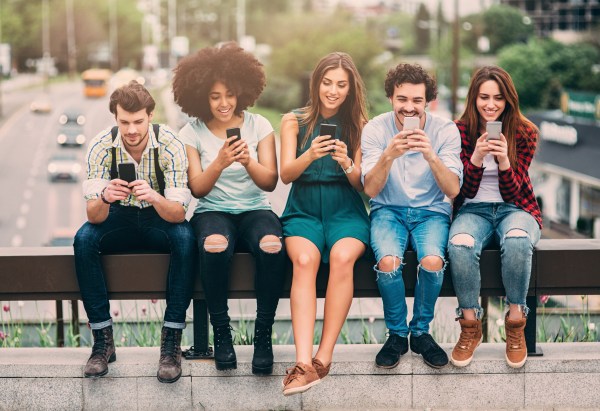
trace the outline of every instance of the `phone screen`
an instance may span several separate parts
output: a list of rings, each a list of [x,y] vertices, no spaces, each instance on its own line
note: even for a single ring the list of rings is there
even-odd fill
[[[321,136],[329,135],[331,139],[336,137],[336,132],[337,126],[333,124],[321,124],[319,134]]]
[[[420,119],[417,117],[405,117],[404,119],[403,130],[411,130],[418,129],[420,125]]]
[[[230,128],[226,130],[226,134],[228,139],[235,136],[236,138],[230,141],[229,145],[231,145],[241,139],[241,133],[240,128],[236,127],[234,128]]]
[[[118,170],[119,178],[130,183],[136,180],[137,179],[136,174],[135,166],[134,163],[133,163],[127,162],[129,163],[122,163],[118,164]]]
[[[486,125],[486,132],[488,133],[487,140],[498,140],[500,139],[500,135],[502,128],[502,122],[498,121],[489,121]]]

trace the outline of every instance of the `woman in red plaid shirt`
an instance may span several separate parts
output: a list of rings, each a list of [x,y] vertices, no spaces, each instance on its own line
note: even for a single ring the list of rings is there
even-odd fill
[[[528,312],[526,297],[529,284],[533,249],[540,237],[541,223],[541,213],[534,195],[528,171],[537,144],[538,130],[535,125],[521,114],[516,90],[510,75],[500,67],[489,66],[479,69],[474,75],[469,89],[464,113],[456,123],[461,133],[462,144],[461,157],[464,167],[464,180],[461,191],[454,204],[455,217],[450,230],[448,251],[453,281],[459,305],[457,313],[461,328],[460,338],[452,352],[451,361],[455,366],[466,367],[472,360],[474,351],[482,340],[481,321],[483,310],[479,304],[480,280],[479,261],[482,249],[493,244],[499,245],[501,250],[501,269],[509,310],[505,318],[506,340],[506,359],[509,366],[519,368],[524,365],[527,355],[524,332]],[[501,133],[497,136],[487,132],[488,122],[501,121]]]

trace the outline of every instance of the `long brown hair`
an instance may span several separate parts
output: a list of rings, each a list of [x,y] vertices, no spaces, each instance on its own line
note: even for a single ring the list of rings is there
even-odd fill
[[[299,146],[305,146],[318,120],[320,109],[320,103],[319,92],[321,83],[326,73],[330,70],[338,68],[344,69],[349,77],[349,93],[339,109],[340,119],[342,126],[342,135],[349,149],[349,157],[353,155],[360,146],[360,138],[362,129],[368,118],[366,106],[365,89],[362,79],[352,59],[347,53],[339,52],[333,52],[324,57],[319,61],[312,74],[310,81],[309,101],[306,106],[300,109],[299,124],[306,127],[306,132]]]
[[[496,66],[486,66],[481,68],[473,75],[467,96],[464,112],[460,119],[466,126],[471,143],[475,146],[476,142],[480,135],[480,130],[485,129],[485,124],[478,113],[477,106],[477,99],[481,85],[485,82],[491,80],[497,83],[501,93],[506,101],[506,104],[503,112],[498,119],[502,124],[502,131],[507,140],[508,152],[508,157],[513,169],[517,168],[517,134],[521,134],[522,138],[528,138],[527,144],[534,150],[536,141],[530,139],[538,133],[525,133],[527,128],[537,131],[537,127],[520,112],[518,95],[511,77],[504,69]]]

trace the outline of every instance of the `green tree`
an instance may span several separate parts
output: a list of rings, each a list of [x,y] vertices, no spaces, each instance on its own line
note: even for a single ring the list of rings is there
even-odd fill
[[[552,77],[552,73],[549,67],[548,60],[543,48],[538,41],[531,41],[526,44],[517,44],[503,48],[498,57],[498,64],[510,74],[513,80],[519,96],[521,106],[526,107],[533,107],[537,108],[546,106],[550,84]]]
[[[420,54],[425,54],[428,52],[430,44],[430,38],[431,36],[430,31],[432,24],[431,17],[427,8],[423,3],[421,3],[418,10],[413,23],[414,27],[416,43],[415,46],[416,52]]]
[[[494,5],[484,12],[483,17],[485,25],[485,35],[490,39],[490,50],[493,54],[498,51],[503,47],[517,42],[524,43],[532,37],[534,30],[533,26],[525,15],[518,9],[510,6],[498,5]]]

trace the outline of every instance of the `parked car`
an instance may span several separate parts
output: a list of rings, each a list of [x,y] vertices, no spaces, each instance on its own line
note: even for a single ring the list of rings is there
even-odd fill
[[[52,106],[50,98],[47,94],[41,94],[34,98],[34,99],[30,104],[30,110],[32,113],[45,114],[52,112]]]
[[[74,153],[56,153],[50,159],[47,167],[49,182],[55,182],[61,180],[72,181],[74,182],[78,180],[81,169],[81,164],[77,157]]]

